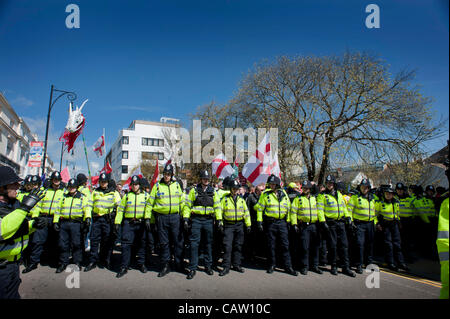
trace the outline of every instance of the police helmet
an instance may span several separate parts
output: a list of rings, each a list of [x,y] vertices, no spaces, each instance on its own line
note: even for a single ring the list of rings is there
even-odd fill
[[[210,175],[208,171],[206,170],[202,170],[200,174],[200,178],[203,179],[207,179],[209,180],[211,176]]]
[[[80,172],[77,176],[77,181],[79,184],[80,185],[84,184],[88,180],[85,174],[81,173]]]
[[[52,173],[50,177],[50,180],[57,179],[55,180],[60,180],[61,182],[62,178],[60,172],[56,171]]]
[[[33,176],[31,175],[27,175],[23,181],[23,184],[26,185],[31,184],[32,182],[31,180]]]
[[[395,193],[395,191],[392,187],[388,186],[390,187],[383,187],[383,191],[386,192],[391,193]]]
[[[313,187],[312,183],[308,180],[306,180],[302,182],[302,188],[312,189],[311,188]]]
[[[225,189],[230,189],[231,184],[233,180],[230,176],[226,176],[228,177],[224,177],[226,178],[224,179],[222,184]]]
[[[435,192],[435,189],[433,185],[430,185],[426,186],[425,192],[426,191],[431,191]]]
[[[12,184],[23,181],[23,179],[18,176],[11,167],[7,166],[0,166],[0,187]]]
[[[361,186],[365,186],[369,187],[370,190],[371,186],[369,179],[365,178],[361,180],[360,185]]]
[[[77,180],[72,178],[72,179],[69,180],[67,184],[67,188],[77,188],[78,186],[78,182]]]
[[[135,176],[132,176],[130,184],[133,185],[140,184],[140,177],[137,175],[133,175]]]
[[[99,178],[99,182],[108,182],[109,180],[108,175],[105,173],[101,173],[103,174],[100,174]]]
[[[233,189],[238,189],[242,186],[240,184],[237,180],[233,180],[230,184],[230,188]]]
[[[272,174],[273,175],[270,175],[267,181],[268,184],[275,184],[279,186],[280,186],[281,182],[280,178]]]
[[[163,175],[165,173],[169,173],[173,175],[174,173],[174,169],[172,164],[168,164],[164,167],[163,171]]]
[[[400,182],[396,184],[396,190],[406,190],[406,186],[402,183]]]
[[[328,184],[328,182],[332,183],[336,183],[336,180],[334,176],[333,175],[329,175],[326,177],[326,181]]]

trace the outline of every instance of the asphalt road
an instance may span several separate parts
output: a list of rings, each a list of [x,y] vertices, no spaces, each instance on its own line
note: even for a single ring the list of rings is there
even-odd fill
[[[212,277],[201,271],[197,271],[197,275],[191,280],[187,280],[185,275],[175,272],[169,274],[162,278],[157,277],[157,267],[152,267],[145,275],[137,270],[131,270],[123,277],[118,279],[115,272],[97,268],[89,272],[64,272],[56,275],[55,269],[47,266],[39,266],[39,268],[27,274],[21,274],[22,282],[20,289],[21,298],[42,299],[70,299],[74,298],[99,299],[105,298],[136,299],[160,298],[165,299],[212,299],[216,298],[251,299],[310,299],[416,299],[438,299],[440,290],[440,283],[435,281],[405,274],[387,272],[382,269],[379,273],[379,288],[367,288],[366,281],[369,274],[365,273],[354,278],[343,275],[333,276],[325,269],[324,274],[320,275],[310,272],[305,276],[294,277],[281,271],[276,271],[272,274],[267,274],[263,268],[246,268],[243,274],[232,271],[226,276],[220,277],[217,272]],[[65,283],[74,286],[78,281],[79,287],[68,288]]]

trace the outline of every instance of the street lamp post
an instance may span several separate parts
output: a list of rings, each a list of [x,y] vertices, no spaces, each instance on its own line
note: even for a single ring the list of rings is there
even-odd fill
[[[40,175],[43,175],[45,171],[46,158],[47,152],[47,147],[48,133],[50,117],[50,113],[54,105],[58,99],[64,95],[67,95],[67,97],[72,103],[77,98],[76,94],[74,92],[59,90],[54,87],[54,85],[51,85],[51,89],[49,105],[47,119],[46,130],[45,139],[44,154],[42,170],[42,174]],[[59,92],[61,93],[53,102],[53,92]]]

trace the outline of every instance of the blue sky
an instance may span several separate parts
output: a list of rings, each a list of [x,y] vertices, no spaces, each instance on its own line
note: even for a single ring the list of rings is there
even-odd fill
[[[86,142],[89,149],[105,128],[107,146],[111,146],[119,130],[128,126],[133,119],[159,120],[162,116],[179,118],[185,121],[196,108],[213,100],[219,103],[226,103],[237,90],[239,82],[252,66],[263,59],[272,60],[279,55],[321,55],[342,54],[345,50],[364,51],[378,54],[390,64],[392,73],[406,67],[417,70],[416,83],[423,86],[423,94],[434,98],[433,108],[436,118],[448,118],[449,54],[448,1],[377,1],[302,1],[270,0],[248,1],[240,0],[178,1],[50,0],[44,1],[0,0],[0,89],[15,109],[39,135],[43,137],[51,83],[62,90],[74,90],[78,95],[77,105],[88,98],[84,113],[87,120],[85,131]],[[67,120],[67,99],[60,99],[52,110],[49,149],[51,157],[58,165],[60,145],[57,140],[63,131]],[[378,4],[381,14],[381,29],[369,29],[365,28],[366,6],[371,3]],[[66,29],[65,22],[67,15],[65,9],[71,2],[80,6],[81,29]],[[81,144],[76,144],[77,169],[85,171],[84,153]],[[429,151],[436,151],[445,144],[448,137],[448,127],[446,136],[426,146]],[[91,170],[95,171],[103,164],[90,152]]]

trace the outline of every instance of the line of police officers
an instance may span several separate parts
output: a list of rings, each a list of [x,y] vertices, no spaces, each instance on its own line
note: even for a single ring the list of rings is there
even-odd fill
[[[356,272],[362,274],[364,265],[372,264],[375,228],[383,232],[386,263],[389,268],[408,270],[403,257],[400,235],[400,218],[407,220],[416,214],[425,219],[431,214],[431,208],[419,203],[430,204],[421,198],[406,199],[400,191],[397,198],[392,188],[385,188],[379,198],[370,191],[371,185],[365,178],[359,186],[359,192],[346,200],[340,191],[336,190],[336,181],[333,175],[326,176],[326,189],[315,196],[311,192],[313,185],[309,180],[302,183],[303,193],[292,196],[280,187],[281,180],[272,174],[268,179],[266,191],[259,188],[246,200],[238,194],[241,184],[227,177],[217,192],[210,184],[210,175],[206,170],[201,173],[201,182],[185,194],[181,185],[174,177],[171,163],[164,168],[163,177],[152,189],[137,176],[132,177],[129,192],[121,198],[114,184],[105,173],[100,175],[98,188],[91,193],[86,186],[87,178],[82,174],[68,182],[66,191],[62,189],[60,172],[55,172],[50,176],[51,185],[47,188],[40,189],[35,176],[25,182],[25,192],[21,193],[15,206],[8,207],[20,221],[30,214],[29,228],[34,232],[25,273],[37,268],[45,244],[50,244],[49,251],[59,251],[57,273],[64,271],[69,262],[71,251],[74,264],[81,268],[84,239],[89,229],[91,246],[85,271],[90,271],[98,265],[109,268],[115,237],[119,236],[122,248],[121,265],[117,277],[123,277],[130,268],[131,259],[135,257],[140,272],[147,273],[146,258],[148,245],[153,250],[157,238],[161,268],[158,277],[163,277],[171,271],[170,262],[173,256],[175,270],[181,272],[185,269],[183,262],[185,255],[189,255],[187,279],[193,279],[198,269],[199,253],[203,253],[206,273],[211,276],[222,252],[222,269],[218,274],[225,277],[231,269],[243,273],[242,258],[244,238],[252,238],[255,228],[260,234],[264,233],[267,244],[267,273],[273,273],[278,264],[277,260],[280,256],[286,273],[297,276],[291,257],[300,259],[300,273],[306,275],[308,270],[322,274],[319,264],[319,249],[326,249],[332,275],[337,275],[338,260],[344,274],[353,277],[357,275],[350,269],[348,232],[352,233],[355,240]],[[13,181],[14,186],[20,180],[17,176],[5,178],[1,176],[3,186]],[[1,219],[2,233],[0,239],[6,239],[3,226],[12,213]],[[184,234],[188,234],[189,251],[185,253]],[[291,256],[290,244],[297,247],[298,252]],[[14,239],[28,235],[25,230],[16,234]],[[447,219],[447,246],[447,268],[448,264],[448,216]],[[58,233],[58,240],[51,239],[51,233]],[[14,263],[21,257],[19,253],[14,255]],[[28,246],[22,243],[20,253]],[[253,244],[262,245],[253,237]],[[295,234],[290,243],[290,231]],[[59,250],[52,247],[57,241]],[[401,190],[403,186],[399,184],[396,189]],[[441,229],[438,237],[444,234]]]

